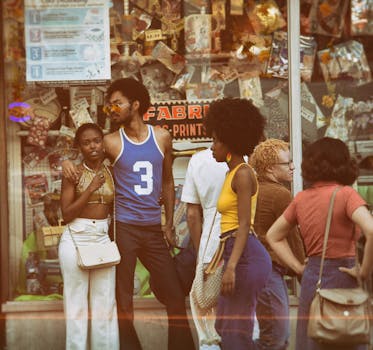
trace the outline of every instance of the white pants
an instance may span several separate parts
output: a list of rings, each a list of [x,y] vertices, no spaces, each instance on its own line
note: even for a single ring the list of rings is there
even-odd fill
[[[197,332],[199,345],[199,350],[219,350],[221,349],[219,344],[221,339],[215,328],[215,311],[214,307],[209,310],[201,310],[198,306],[194,292],[194,286],[193,284],[189,296],[191,311],[195,327]],[[254,325],[253,338],[254,340],[259,338],[259,325],[256,316],[254,320]]]
[[[189,295],[190,297],[190,301],[191,311],[195,327],[197,332],[199,345],[199,350],[221,350],[219,345],[221,338],[215,328],[215,311],[214,307],[209,310],[201,310],[198,306],[194,292],[194,284],[193,284]]]
[[[89,270],[83,270],[78,267],[76,250],[68,229],[66,229],[61,238],[59,246],[59,258],[64,284],[64,309],[66,321],[66,350],[84,350],[119,349],[119,338],[115,292],[115,267]],[[100,220],[82,219],[78,218],[69,224],[70,229],[78,245],[87,245],[98,241],[103,243],[109,240],[108,233],[108,220]]]

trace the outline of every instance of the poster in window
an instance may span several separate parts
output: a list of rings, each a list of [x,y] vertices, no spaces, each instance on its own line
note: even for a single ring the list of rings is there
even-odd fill
[[[53,81],[88,81],[107,80],[111,78],[110,71],[110,31],[108,2],[103,0],[93,1],[66,0],[62,2],[58,1],[25,0],[25,33],[26,55],[26,81],[48,82]]]

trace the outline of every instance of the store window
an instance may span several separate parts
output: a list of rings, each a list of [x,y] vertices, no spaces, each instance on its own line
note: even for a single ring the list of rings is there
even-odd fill
[[[302,96],[307,97],[302,99],[303,140],[305,144],[323,136],[327,136],[340,139],[348,145],[351,153],[359,163],[360,173],[357,183],[357,189],[371,207],[373,203],[372,190],[372,151],[373,83],[372,79],[373,51],[372,41],[373,29],[373,1],[320,0],[318,1],[301,1],[301,34],[310,35],[314,38],[317,46],[317,52],[312,79],[307,82],[302,83]]]
[[[61,159],[66,156],[73,158],[78,156],[71,146],[75,126],[89,120],[97,121],[107,132],[111,127],[102,110],[106,89],[111,80],[123,77],[133,77],[143,82],[149,90],[152,100],[152,106],[144,117],[147,122],[169,129],[175,139],[176,157],[190,154],[185,150],[187,141],[200,141],[189,147],[205,147],[209,145],[203,131],[202,118],[212,100],[226,96],[250,98],[266,115],[278,113],[268,121],[268,134],[281,138],[288,137],[288,119],[285,105],[286,75],[273,57],[270,65],[272,34],[279,29],[286,30],[283,4],[269,3],[273,15],[261,16],[260,7],[237,1],[111,1],[96,1],[94,6],[78,1],[65,2],[61,7],[57,2],[25,1],[23,9],[10,0],[3,3],[5,53],[4,58],[7,113],[7,143],[9,163],[10,277],[11,298],[26,294],[61,294],[62,286],[57,258],[58,239],[63,229],[59,200],[61,180]],[[134,294],[145,295],[150,293],[143,267],[138,265]],[[177,200],[175,219],[181,240],[186,235],[185,206]],[[188,158],[178,157],[175,161],[175,171],[178,175],[176,194],[179,198]],[[284,78],[280,83],[269,77],[271,68]]]
[[[289,140],[289,95],[288,84],[289,68],[287,0],[188,0],[94,1],[64,1],[61,7],[54,1],[25,0],[22,7],[15,1],[4,0],[3,5],[4,57],[4,99],[6,103],[7,146],[9,189],[9,296],[13,298],[26,293],[60,295],[62,286],[56,254],[57,241],[62,229],[59,199],[61,176],[61,159],[66,156],[73,158],[78,156],[72,148],[75,125],[92,119],[108,132],[112,127],[102,111],[106,90],[111,80],[123,77],[134,77],[145,84],[152,96],[152,106],[144,117],[145,121],[168,129],[173,136],[176,160],[174,165],[179,195],[188,159],[188,149],[209,146],[202,127],[202,119],[211,101],[226,96],[247,98],[260,108],[267,121],[266,136]],[[370,138],[372,107],[371,69],[372,61],[372,5],[370,1],[303,0],[300,4],[301,35],[300,44],[301,131],[304,145],[324,135],[336,136],[347,142],[360,163],[362,174],[358,182],[359,189],[371,204],[370,184],[372,148]],[[146,295],[150,293],[143,268],[139,264],[135,294]],[[181,232],[185,232],[184,207],[178,202],[175,213],[178,217]],[[292,279],[289,283],[290,293],[296,293]]]

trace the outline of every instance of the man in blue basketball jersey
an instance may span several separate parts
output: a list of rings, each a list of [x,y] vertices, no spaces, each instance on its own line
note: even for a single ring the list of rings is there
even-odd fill
[[[112,123],[121,127],[104,137],[104,146],[108,157],[113,164],[116,192],[115,204],[116,218],[117,242],[122,258],[121,262],[117,267],[117,298],[121,349],[130,350],[139,350],[141,346],[133,322],[133,302],[134,274],[137,257],[149,271],[154,284],[164,299],[169,320],[168,349],[193,350],[194,346],[185,308],[185,297],[177,275],[176,269],[166,244],[174,244],[175,238],[173,227],[173,211],[175,198],[172,168],[172,139],[170,133],[162,128],[154,128],[143,122],[143,116],[150,106],[150,96],[144,85],[132,78],[122,78],[113,82],[107,90],[105,111],[111,119]],[[159,202],[161,196],[163,200],[166,220],[163,233],[161,227],[161,210]],[[64,175],[73,177],[74,171],[72,165],[64,163]]]

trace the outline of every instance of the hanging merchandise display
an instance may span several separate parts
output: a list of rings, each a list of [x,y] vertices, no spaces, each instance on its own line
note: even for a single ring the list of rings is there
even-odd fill
[[[272,47],[267,69],[267,73],[275,77],[283,78],[287,79],[288,75],[288,60],[287,33],[282,31],[278,31],[273,34]],[[300,64],[301,76],[304,81],[310,82],[312,77],[317,44],[313,37],[300,36],[300,57],[301,61]]]
[[[345,22],[347,10],[348,10],[349,0],[316,0],[311,2],[311,9],[309,14],[310,26],[310,32],[317,34],[335,37],[341,37]]]
[[[341,43],[326,49],[318,51],[318,55],[322,72],[325,80],[327,81],[334,80],[343,80],[347,79],[351,80],[354,85],[363,85],[372,82],[372,77],[368,61],[363,46],[360,42],[353,40],[350,41]]]
[[[373,5],[372,1],[368,0],[351,0],[351,35],[373,35]]]
[[[248,1],[248,16],[250,20],[252,26],[254,30],[257,35],[263,35],[270,34],[286,26],[286,22],[277,4],[274,0],[264,0],[266,1],[254,2]]]

